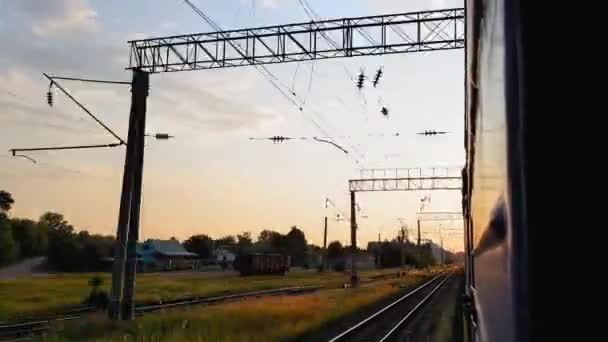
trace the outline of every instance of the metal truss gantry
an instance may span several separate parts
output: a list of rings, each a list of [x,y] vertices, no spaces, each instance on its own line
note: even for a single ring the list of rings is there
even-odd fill
[[[360,17],[356,17],[214,32],[145,39],[129,41],[130,47],[130,68],[152,73],[194,70],[292,62],[332,58],[459,49],[464,48],[465,11],[462,7],[449,9]]]
[[[356,207],[356,192],[389,191],[443,190],[461,190],[462,186],[462,168],[456,167],[432,167],[428,168],[403,168],[381,169],[364,169],[360,170],[360,179],[349,179],[349,186],[351,206],[351,238],[353,245],[356,240],[357,223],[355,207]],[[421,245],[420,224],[420,220],[418,220],[418,235],[417,244]],[[358,283],[358,277],[354,275],[351,280],[352,285]],[[355,264],[351,259],[351,264],[353,268],[352,274],[356,274]]]
[[[463,220],[464,218],[462,212],[417,212],[418,217],[418,221],[450,221]]]
[[[461,190],[462,186],[461,168],[454,168],[437,167],[433,168],[414,168],[392,169],[367,169],[361,170],[361,178],[349,180],[349,191],[361,192],[368,191],[405,191],[428,190]]]

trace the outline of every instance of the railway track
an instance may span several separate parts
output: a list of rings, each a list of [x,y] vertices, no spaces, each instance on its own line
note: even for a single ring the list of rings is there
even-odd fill
[[[316,291],[322,288],[322,286],[304,286],[300,287],[291,287],[242,293],[221,296],[205,297],[191,297],[183,299],[173,300],[161,304],[145,305],[140,305],[135,308],[136,315],[140,315],[188,305],[207,305],[223,303],[240,299],[260,297],[265,296],[288,295],[296,295],[308,293]],[[52,323],[79,319],[90,313],[98,311],[93,308],[86,308],[46,319],[33,320],[11,324],[0,324],[0,341],[20,341],[29,339],[34,336],[42,334],[50,330]]]
[[[443,274],[439,275],[397,299],[378,311],[342,332],[327,342],[362,341],[390,342],[399,340],[400,334],[409,321],[413,318],[415,313],[432,297],[451,276],[451,274]]]

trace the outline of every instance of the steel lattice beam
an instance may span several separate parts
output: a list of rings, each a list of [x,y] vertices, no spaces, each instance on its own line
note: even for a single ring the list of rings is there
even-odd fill
[[[464,8],[450,9],[361,17],[347,18],[254,28],[182,35],[129,41],[131,51],[129,67],[153,73],[208,69],[279,63],[334,58],[456,49],[464,48]]]
[[[390,178],[355,179],[349,180],[349,190],[357,192],[384,191],[406,191],[429,190],[461,190],[462,186],[462,181],[461,177],[443,177],[412,177]]]
[[[361,178],[349,180],[349,190],[358,192],[365,191],[404,191],[427,190],[460,190],[462,186],[461,169],[456,167],[434,167],[430,168],[404,168],[382,169],[364,169],[360,170]]]

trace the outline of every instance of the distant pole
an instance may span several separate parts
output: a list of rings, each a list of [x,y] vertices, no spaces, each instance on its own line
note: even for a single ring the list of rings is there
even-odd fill
[[[326,215],[324,218],[324,242],[323,247],[326,248],[327,248],[327,234],[328,222],[328,218]]]
[[[382,247],[380,244],[380,233],[378,233],[378,247],[376,247],[376,268],[380,268],[380,252],[382,251]]]
[[[441,250],[441,264],[444,264],[444,257],[443,244],[443,240],[444,239],[440,238]]]
[[[143,172],[146,116],[146,104],[149,87],[149,74],[141,71],[134,71],[134,87],[135,111],[137,112],[138,120],[136,128],[137,132],[137,136],[131,141],[136,144],[134,162],[133,192],[131,198],[131,206],[127,247],[126,271],[124,282],[124,288],[122,310],[122,316],[123,320],[130,320],[134,318],[134,301],[135,282],[137,263],[137,254],[136,250],[139,233],[141,195]]]
[[[327,269],[328,256],[327,247],[327,234],[328,222],[328,218],[326,215],[324,218],[324,240],[323,245],[324,255],[322,269],[325,270]]]
[[[356,254],[357,250],[356,235],[357,226],[356,219],[356,204],[355,191],[350,191],[351,207],[351,252],[350,256],[351,266],[351,287],[357,287],[359,283],[359,278],[357,273],[356,262]]]
[[[420,223],[420,219],[418,219],[417,222],[417,245],[420,246],[421,242],[421,238]]]
[[[401,229],[401,268],[403,268],[405,263],[405,231],[403,227]]]

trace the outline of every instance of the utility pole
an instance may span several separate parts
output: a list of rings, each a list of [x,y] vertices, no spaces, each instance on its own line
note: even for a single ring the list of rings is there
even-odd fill
[[[139,175],[139,183],[141,179],[143,162],[143,141],[139,147],[138,142],[144,138],[146,102],[149,84],[149,73],[136,69],[133,71],[132,90],[132,98],[127,147],[124,170],[117,234],[117,238],[115,246],[111,293],[108,314],[110,319],[118,320],[126,316],[121,314],[123,290],[125,283],[125,275],[127,246],[131,237],[138,237],[140,191],[134,195],[136,175]],[[137,222],[133,222],[130,228],[130,217],[137,211]],[[129,272],[129,283],[134,285],[134,273]],[[128,285],[132,301],[133,287]],[[138,201],[136,210],[132,206],[134,200]],[[137,189],[142,190],[140,182]]]
[[[443,244],[443,240],[441,236],[440,235],[440,240],[441,256],[441,263],[443,266],[444,262],[444,255]]]
[[[137,136],[135,140],[136,147],[135,150],[133,177],[133,192],[131,196],[131,202],[126,265],[124,284],[124,296],[122,310],[122,316],[124,320],[130,320],[134,318],[134,302],[135,280],[137,264],[137,254],[136,250],[139,233],[141,195],[143,172],[145,135],[147,99],[149,87],[149,74],[141,71],[134,71],[134,86],[133,90],[135,103],[135,109],[139,120],[137,123]]]
[[[420,219],[418,219],[417,222],[417,246],[420,246],[421,242],[421,238],[420,223]]]
[[[378,239],[377,256],[377,267],[380,268],[381,268],[381,254],[382,250],[381,245],[381,233],[378,233]]]
[[[405,230],[403,226],[402,225],[400,233],[401,247],[401,268],[403,268],[405,264]]]
[[[356,219],[356,204],[355,191],[350,191],[351,207],[351,252],[350,256],[351,264],[351,287],[357,287],[359,283],[359,279],[356,266],[356,254],[357,250],[356,235],[357,226]]]
[[[323,247],[324,255],[322,269],[325,271],[327,268],[328,255],[327,246],[327,234],[328,222],[328,218],[326,215],[324,218],[324,238]]]

